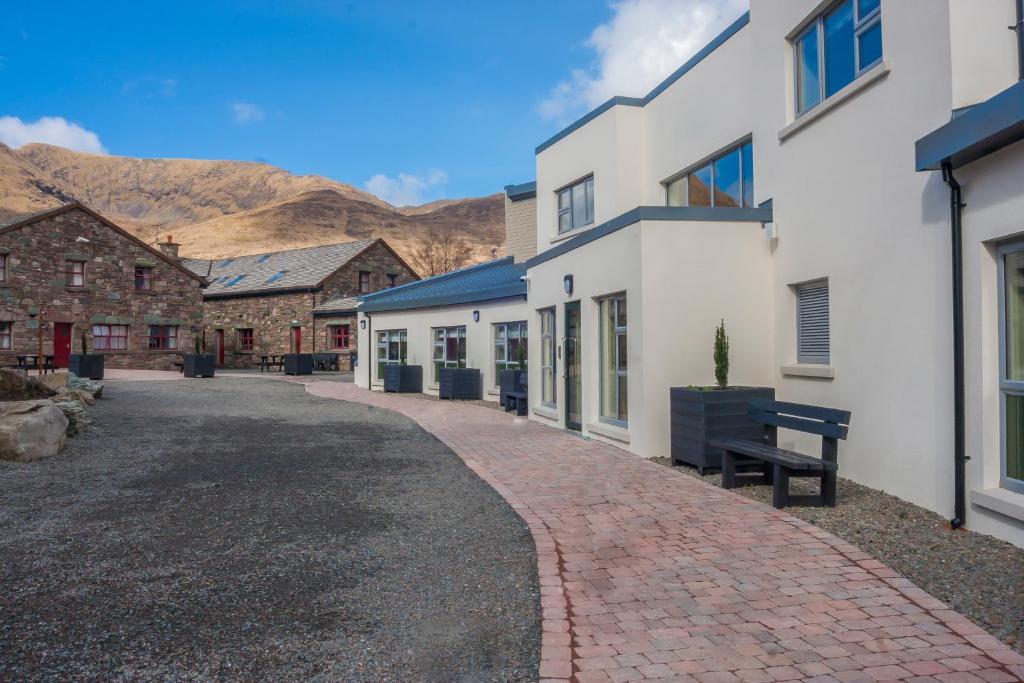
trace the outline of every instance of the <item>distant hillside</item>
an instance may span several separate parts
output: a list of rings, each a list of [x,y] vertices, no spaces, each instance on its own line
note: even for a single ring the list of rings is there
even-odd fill
[[[0,218],[39,210],[77,199],[151,242],[170,232],[183,243],[182,254],[200,257],[232,255],[344,241],[371,236],[384,238],[406,256],[417,237],[450,228],[467,239],[480,260],[503,248],[504,229],[503,201],[500,194],[481,198],[447,199],[416,207],[393,207],[368,192],[321,176],[299,176],[264,163],[175,159],[141,159],[80,153],[50,145],[30,144],[13,151],[0,143]]]

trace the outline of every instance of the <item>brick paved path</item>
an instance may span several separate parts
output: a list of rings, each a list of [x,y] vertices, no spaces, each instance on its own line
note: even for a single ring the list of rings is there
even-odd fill
[[[649,462],[618,449],[488,409],[454,403],[417,400],[362,390],[353,385],[304,379],[307,390],[315,395],[371,404],[404,413],[445,443],[507,499],[527,523],[536,541],[544,616],[541,679],[583,682],[659,679],[708,682],[809,680],[816,681],[1024,681],[1024,658],[959,614],[853,546],[812,525],[761,504]]]

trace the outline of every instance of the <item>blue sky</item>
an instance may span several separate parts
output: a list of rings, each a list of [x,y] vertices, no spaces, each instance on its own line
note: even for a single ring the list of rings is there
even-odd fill
[[[443,2],[221,1],[17,3],[0,14],[0,140],[13,145],[35,139],[127,156],[264,160],[296,173],[318,173],[374,191],[395,204],[491,193],[510,183],[534,178],[534,146],[618,88],[645,91],[738,14],[737,0],[559,0],[501,3],[452,0]],[[664,33],[674,16],[678,26]]]

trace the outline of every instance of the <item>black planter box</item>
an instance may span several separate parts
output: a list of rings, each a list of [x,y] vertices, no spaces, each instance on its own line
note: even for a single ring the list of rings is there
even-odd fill
[[[739,387],[723,389],[701,389],[685,387],[675,387],[670,389],[671,423],[671,454],[673,464],[684,463],[695,466],[702,475],[707,468],[721,469],[721,450],[708,446],[709,439],[722,438],[740,438],[760,441],[764,435],[763,425],[754,423],[748,416],[749,402],[753,399],[774,399],[774,389],[759,387]]]
[[[482,398],[482,381],[480,369],[460,368],[441,368],[439,380],[439,398],[457,400],[478,400]]]
[[[510,392],[528,392],[528,371],[524,370],[502,370],[500,374],[499,387],[499,402],[501,406],[505,406],[505,395]]]
[[[384,391],[399,393],[421,393],[423,389],[423,368],[419,365],[404,365],[386,364],[384,368]]]
[[[102,380],[104,376],[104,356],[101,354],[71,354],[69,357],[69,371],[79,377],[94,380]]]
[[[182,358],[182,368],[184,377],[189,378],[214,377],[215,359],[214,355],[210,354],[194,355],[196,354],[184,354]]]
[[[314,362],[312,354],[284,354],[284,373],[290,375],[309,375],[313,373]]]

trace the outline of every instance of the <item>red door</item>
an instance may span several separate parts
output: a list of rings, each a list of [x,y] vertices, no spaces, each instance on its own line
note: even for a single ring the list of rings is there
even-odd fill
[[[217,362],[218,366],[223,366],[225,353],[224,346],[224,330],[220,329],[216,330],[217,344]]]
[[[300,326],[292,328],[292,341],[293,353],[301,353],[302,332]]]
[[[55,323],[53,344],[54,354],[54,365],[59,368],[64,368],[68,367],[71,348],[72,323]]]

